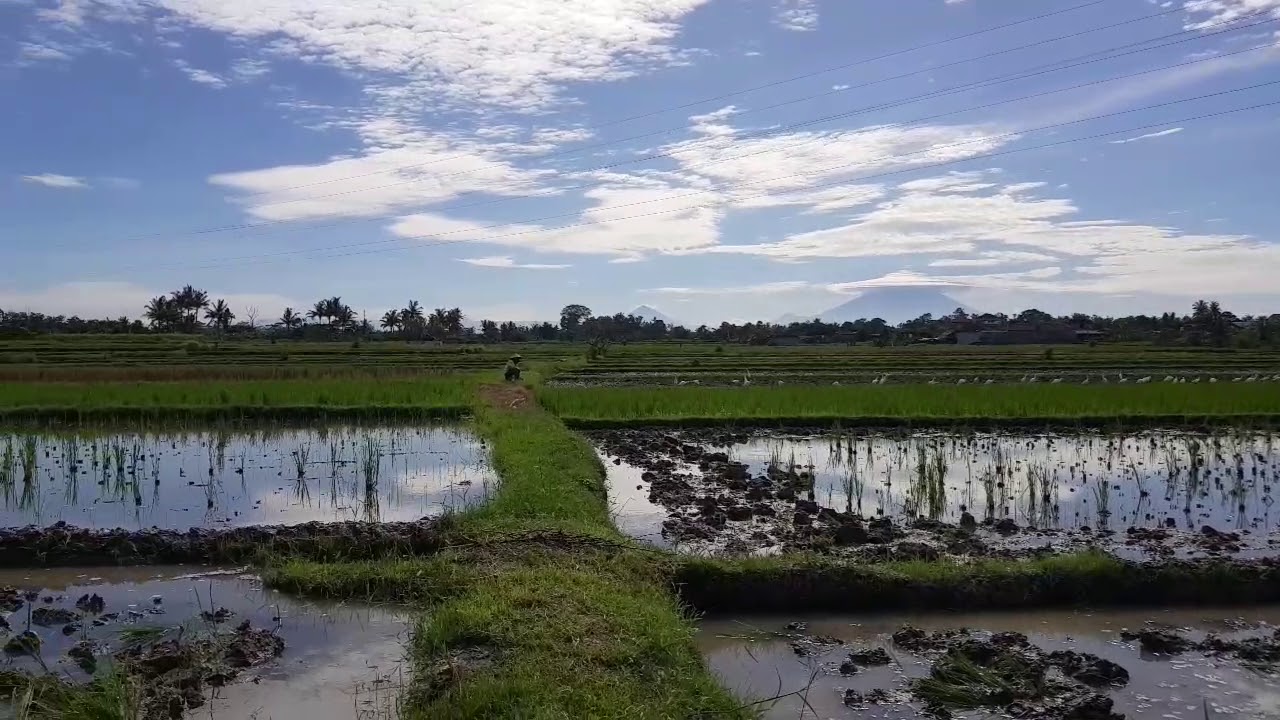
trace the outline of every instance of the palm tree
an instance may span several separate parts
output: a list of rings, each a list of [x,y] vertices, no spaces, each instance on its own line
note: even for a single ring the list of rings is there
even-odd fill
[[[219,299],[210,307],[205,312],[205,318],[211,326],[217,327],[221,331],[225,332],[229,327],[231,322],[236,317],[224,299]]]
[[[405,308],[400,310],[401,324],[407,334],[411,334],[415,337],[420,337],[425,324],[423,311],[419,302],[415,300],[410,300]]]
[[[183,329],[188,332],[194,331],[199,316],[199,312],[209,305],[208,295],[205,291],[197,289],[191,285],[187,285],[182,288],[171,293],[170,298],[173,305],[183,316],[182,321]]]
[[[381,318],[380,326],[384,329],[390,331],[394,331],[402,325],[402,321],[400,313],[395,310],[388,310]]]
[[[286,307],[284,310],[280,319],[280,323],[287,329],[293,329],[302,325],[305,320],[290,307]]]
[[[144,315],[148,318],[151,328],[159,330],[171,330],[181,320],[181,313],[175,302],[166,296],[157,296],[149,301],[144,310]]]
[[[327,300],[322,300],[316,302],[311,310],[307,314],[308,318],[316,320],[323,320],[331,317],[330,311],[330,307]]]
[[[332,320],[331,324],[340,328],[345,328],[350,326],[354,323],[355,317],[354,311],[348,306],[340,302],[340,298],[335,297],[330,300],[334,304],[331,306]]]

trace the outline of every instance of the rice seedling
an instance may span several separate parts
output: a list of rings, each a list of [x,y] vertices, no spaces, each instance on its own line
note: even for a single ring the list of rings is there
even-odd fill
[[[844,492],[846,500],[846,512],[852,513],[856,503],[857,513],[861,515],[865,483],[862,477],[858,472],[856,465],[851,464],[846,468],[842,479]]]
[[[378,440],[372,436],[367,436],[362,446],[361,458],[361,468],[367,494],[370,488],[377,488],[381,467],[382,447]]]
[[[294,463],[296,473],[296,477],[300,479],[305,477],[306,469],[308,462],[310,449],[310,445],[303,443],[290,453]]]
[[[980,480],[983,487],[987,519],[995,516],[996,497],[995,495],[997,481],[995,471],[993,467],[989,467],[980,475]]]
[[[1104,478],[1100,478],[1094,482],[1092,489],[1095,502],[1096,514],[1099,520],[1100,525],[1105,526],[1111,514],[1111,484]]]
[[[36,474],[38,463],[38,441],[36,435],[28,435],[23,438],[21,448],[23,473],[22,480],[25,485],[29,485],[33,480]]]

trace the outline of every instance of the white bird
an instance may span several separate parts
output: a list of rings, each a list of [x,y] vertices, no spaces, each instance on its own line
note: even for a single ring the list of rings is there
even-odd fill
[[[1201,382],[1201,378],[1197,376],[1191,381],[1193,384],[1197,384]]]
[[[1027,381],[1030,383],[1035,383],[1039,381],[1039,380],[1038,376],[1033,376]]]
[[[1244,382],[1256,382],[1258,378],[1255,374],[1246,378]]]
[[[1232,383],[1241,382],[1242,378],[1237,376],[1232,379]]]
[[[1176,381],[1175,380],[1172,376],[1168,375],[1164,378],[1164,382],[1168,383],[1172,383]]]
[[[1081,384],[1086,385],[1090,384],[1090,378],[1086,376],[1082,381]]]
[[[1208,381],[1210,383],[1216,383],[1219,381],[1217,377],[1210,377]]]
[[[1063,380],[1062,378],[1056,378],[1051,381],[1051,384],[1060,384],[1064,381]]]
[[[1028,382],[1028,377],[1029,376],[1025,375],[1021,378],[1021,382],[1025,383]]]
[[[834,386],[840,386],[840,382],[838,381],[833,381],[832,384]]]
[[[1147,376],[1142,378],[1137,381],[1138,384],[1147,384],[1151,382],[1151,376]]]
[[[983,383],[986,385],[991,385],[995,383],[995,379],[988,379]]]
[[[935,379],[930,379],[927,384],[931,385],[935,385],[939,382]]]
[[[957,385],[962,385],[966,384],[967,380],[965,378],[961,378],[957,380]]]

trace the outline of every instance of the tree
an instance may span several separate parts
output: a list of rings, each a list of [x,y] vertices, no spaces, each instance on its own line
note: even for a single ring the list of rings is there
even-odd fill
[[[246,308],[245,313],[249,328],[252,329],[256,328],[257,319],[259,315],[259,307],[251,305]]]
[[[235,316],[227,304],[224,299],[219,299],[211,306],[206,310],[204,315],[210,326],[215,327],[224,333],[228,329]]]
[[[197,289],[189,284],[179,290],[173,291],[170,295],[170,301],[180,314],[182,329],[187,332],[193,332],[198,322],[200,311],[209,305],[208,295],[205,291]]]
[[[303,325],[304,319],[290,307],[286,307],[284,310],[280,319],[280,324],[287,329],[294,329]]]
[[[307,312],[307,317],[314,320],[325,320],[329,318],[330,307],[327,300],[316,301],[311,310]]]
[[[380,326],[385,330],[393,332],[402,326],[402,319],[399,311],[395,310],[389,310],[381,317]]]
[[[415,300],[410,300],[405,308],[399,311],[401,318],[401,325],[407,334],[416,339],[421,339],[425,328],[425,320],[422,308],[419,302]]]
[[[148,318],[150,326],[154,330],[168,331],[173,330],[182,320],[182,313],[174,300],[165,296],[157,296],[149,301],[144,310],[144,316]]]
[[[486,342],[499,342],[502,338],[498,324],[494,320],[481,320],[481,337]]]
[[[561,310],[560,317],[560,328],[571,335],[576,334],[584,320],[592,316],[592,312],[590,308],[580,304],[571,304],[566,306]]]

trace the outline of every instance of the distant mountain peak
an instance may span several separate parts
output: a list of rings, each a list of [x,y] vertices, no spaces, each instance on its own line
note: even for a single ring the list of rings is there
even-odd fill
[[[627,314],[640,317],[646,320],[661,320],[668,325],[679,325],[680,323],[654,307],[646,305],[640,305]]]
[[[824,322],[842,323],[848,321],[879,318],[891,324],[896,324],[917,318],[927,313],[936,318],[949,315],[959,307],[969,311],[963,304],[936,287],[916,286],[869,288],[856,297],[819,315]]]

